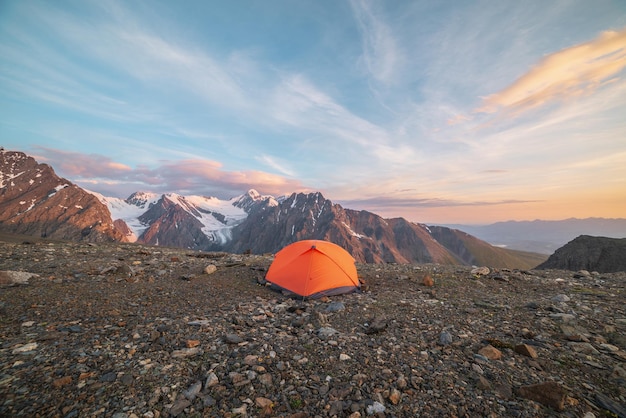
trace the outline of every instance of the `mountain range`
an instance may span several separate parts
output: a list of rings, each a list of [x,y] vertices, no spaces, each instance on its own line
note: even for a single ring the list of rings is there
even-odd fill
[[[589,218],[583,219],[570,218],[570,219],[551,221],[544,220],[499,222],[488,225],[447,225],[448,227],[465,231],[496,246],[513,249],[549,255],[575,238],[582,235],[599,236],[610,238],[626,238],[626,219]]]
[[[60,178],[50,166],[38,162],[24,153],[2,150],[0,154],[0,231],[47,238],[96,242],[135,242],[208,251],[225,251],[237,253],[274,253],[290,243],[303,239],[321,239],[333,242],[348,250],[357,261],[368,263],[432,263],[464,265],[485,265],[504,268],[532,268],[548,258],[541,255],[495,247],[459,229],[410,222],[402,218],[385,219],[371,212],[347,209],[326,199],[321,193],[299,193],[278,197],[262,195],[254,190],[228,200],[202,196],[185,196],[174,193],[160,194],[137,192],[125,199],[107,197],[81,188],[66,179]]]

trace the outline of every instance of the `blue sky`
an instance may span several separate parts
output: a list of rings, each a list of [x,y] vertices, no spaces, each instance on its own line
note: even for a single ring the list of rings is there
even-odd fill
[[[232,197],[254,188],[265,194],[279,195],[299,191],[320,191],[328,198],[347,207],[429,223],[482,223],[513,219],[563,219],[571,217],[626,217],[626,2],[620,0],[582,1],[329,1],[63,1],[48,2],[7,0],[0,2],[0,144],[8,149],[23,151],[52,166],[61,175],[86,188],[120,198],[138,190]]]

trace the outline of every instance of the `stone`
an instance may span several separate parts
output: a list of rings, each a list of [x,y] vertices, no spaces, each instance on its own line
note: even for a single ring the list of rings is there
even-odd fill
[[[29,280],[34,277],[39,277],[39,275],[37,274],[21,271],[12,271],[8,270],[6,271],[0,271],[0,287],[5,286],[23,285],[28,284]]]
[[[230,333],[225,335],[224,340],[229,344],[238,344],[244,341],[239,335]]]
[[[219,379],[215,373],[213,372],[211,372],[207,377],[205,383],[205,387],[209,388],[215,386],[219,384]]]
[[[217,271],[217,267],[213,264],[209,264],[211,265],[207,265],[204,269],[204,273],[208,275],[215,273]]]
[[[372,415],[382,413],[384,413],[386,409],[384,405],[378,401],[374,401],[373,404],[367,406],[367,407],[366,411],[368,415]]]
[[[174,350],[170,355],[174,358],[183,358],[197,355],[201,353],[201,351],[200,347],[194,347],[192,348],[185,348],[177,350]]]
[[[247,404],[244,403],[242,406],[236,408],[232,408],[231,411],[232,414],[236,415],[247,416]]]
[[[258,363],[258,356],[256,355],[247,355],[244,359],[244,364],[250,366],[254,365]]]
[[[351,357],[349,355],[342,353],[339,356],[339,360],[342,361],[346,361],[351,359]]]
[[[562,303],[571,301],[570,300],[570,299],[567,295],[563,294],[559,294],[551,298],[552,301]]]
[[[188,348],[192,348],[197,347],[200,345],[200,341],[198,340],[187,340],[186,343],[186,347]]]
[[[260,374],[258,377],[258,381],[265,386],[270,387],[273,385],[273,379],[271,374],[269,373],[263,373],[265,374]]]
[[[452,344],[453,341],[452,336],[448,331],[442,331],[440,334],[438,344],[444,346]]]
[[[369,324],[366,330],[366,334],[375,334],[381,332],[386,329],[387,325],[386,319],[384,317],[380,316],[379,317],[375,317]]]
[[[479,354],[485,357],[490,360],[498,360],[502,358],[502,352],[496,348],[491,345],[486,345],[478,351],[478,355]]]
[[[342,302],[332,302],[326,307],[325,312],[337,312],[345,310],[345,304]]]
[[[529,357],[533,358],[537,358],[538,356],[536,350],[531,346],[527,344],[519,344],[514,347],[514,351],[519,354]]]
[[[400,402],[401,398],[401,393],[398,389],[394,388],[393,388],[390,393],[388,398],[393,405],[396,405]]]
[[[490,269],[487,267],[474,267],[470,272],[470,274],[480,276],[485,276],[489,274],[490,273]]]
[[[612,413],[616,416],[621,418],[626,416],[626,407],[617,402],[613,400],[607,396],[601,393],[595,393],[595,403],[602,408]]]
[[[338,334],[338,331],[331,327],[320,327],[317,332],[318,337],[325,339],[337,334]]]
[[[557,411],[563,411],[565,407],[565,402],[567,395],[565,389],[559,384],[555,382],[546,382],[538,384],[530,385],[520,387],[515,391],[518,396],[538,402]]]
[[[573,351],[585,354],[599,354],[599,353],[590,343],[578,342],[571,342],[567,344]]]
[[[12,350],[12,354],[27,353],[36,349],[37,349],[38,345],[37,343],[33,342],[32,343],[28,343],[17,347]]]
[[[72,377],[70,376],[64,376],[53,381],[52,384],[55,388],[59,388],[65,386],[72,383]]]
[[[422,280],[422,284],[425,286],[430,287],[434,286],[434,281],[430,275],[428,274],[424,275],[424,276]]]
[[[194,401],[197,396],[200,392],[202,388],[202,382],[200,381],[196,381],[195,383],[191,385],[188,389],[183,392],[184,397],[188,399],[190,401]]]
[[[175,417],[183,413],[184,409],[190,406],[191,402],[188,400],[184,398],[180,398],[176,400],[172,406],[169,411],[170,415]]]
[[[272,400],[264,397],[258,397],[256,398],[255,399],[255,405],[260,408],[264,409],[272,406],[273,404]]]

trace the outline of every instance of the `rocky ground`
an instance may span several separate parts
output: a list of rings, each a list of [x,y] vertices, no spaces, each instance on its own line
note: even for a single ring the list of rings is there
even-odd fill
[[[357,265],[360,276],[368,283],[366,292],[327,299],[299,301],[290,299],[259,284],[273,257],[196,252],[147,246],[52,243],[43,242],[0,242],[0,366],[0,415],[36,417],[210,417],[217,416],[356,417],[373,416],[406,417],[594,417],[625,416],[626,384],[626,350],[625,273],[604,274],[560,271],[492,271],[435,265]]]

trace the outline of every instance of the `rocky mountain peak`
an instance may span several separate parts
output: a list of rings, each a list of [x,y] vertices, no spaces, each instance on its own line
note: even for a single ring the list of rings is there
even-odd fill
[[[66,240],[101,242],[102,241],[126,241],[125,236],[114,227],[108,208],[96,197],[65,179],[58,177],[50,165],[37,163],[35,159],[20,152],[1,151],[0,156],[0,227],[7,232]]]
[[[232,205],[243,210],[248,213],[260,206],[277,206],[278,203],[274,197],[262,195],[254,189],[250,189],[248,192],[237,198],[233,199]]]
[[[544,260],[522,261],[516,256],[504,259],[505,250],[495,248],[485,242],[442,230],[440,234],[432,234],[427,227],[401,218],[385,219],[371,212],[346,209],[324,197],[321,192],[297,193],[275,198],[251,189],[239,197],[224,200],[214,197],[144,192],[134,193],[124,200],[86,191],[57,176],[50,167],[20,153],[2,152],[0,160],[0,180],[4,186],[0,190],[0,230],[67,239],[91,241],[106,240],[124,241],[211,251],[249,252],[257,254],[274,253],[289,244],[301,239],[319,239],[334,242],[349,251],[357,261],[369,263],[425,263],[458,264],[479,263],[484,260],[497,267],[532,268]]]
[[[155,201],[159,199],[160,195],[150,192],[143,192],[139,191],[141,192],[136,192],[130,195],[125,201],[127,203],[131,205],[137,206],[144,209],[148,209]]]

